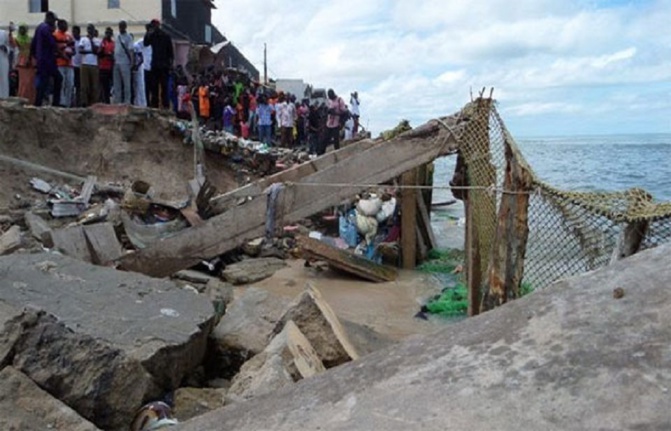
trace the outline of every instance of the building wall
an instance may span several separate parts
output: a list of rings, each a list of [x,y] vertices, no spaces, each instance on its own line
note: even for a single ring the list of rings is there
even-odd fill
[[[101,30],[108,26],[116,29],[120,20],[126,20],[129,25],[129,31],[137,37],[141,37],[145,31],[144,25],[152,19],[161,17],[161,0],[120,0],[120,9],[108,9],[108,0],[49,0],[48,5],[49,10],[55,12],[59,18],[67,20],[71,26],[75,24],[85,27],[88,23],[92,23]],[[32,29],[44,20],[44,12],[34,13],[29,13],[29,0],[0,0],[0,25],[6,25],[10,20],[17,24],[23,22],[27,23]]]

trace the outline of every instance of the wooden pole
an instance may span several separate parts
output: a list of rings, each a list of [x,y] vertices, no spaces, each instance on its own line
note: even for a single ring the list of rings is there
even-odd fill
[[[480,292],[481,280],[481,258],[478,235],[478,226],[475,221],[475,217],[473,204],[470,198],[471,193],[464,201],[466,219],[465,242],[465,271],[468,296],[468,316],[477,316],[480,312],[481,297]]]
[[[417,232],[416,228],[417,224],[417,189],[405,188],[401,192],[401,238],[402,260],[402,265],[404,269],[414,269],[417,261],[417,251],[416,247],[417,237]],[[405,186],[408,185],[414,186],[417,182],[417,169],[411,169],[403,174],[401,180],[401,184]]]

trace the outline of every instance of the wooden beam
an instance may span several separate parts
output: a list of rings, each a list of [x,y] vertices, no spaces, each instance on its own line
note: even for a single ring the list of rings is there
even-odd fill
[[[401,189],[401,241],[402,267],[405,269],[415,269],[417,261],[417,206],[418,194],[417,189],[407,188]],[[415,186],[417,183],[417,169],[411,169],[403,174],[401,178],[401,186]]]
[[[318,240],[306,237],[300,237],[298,243],[305,257],[324,261],[333,267],[370,281],[377,282],[383,282],[394,281],[398,275],[396,268],[379,264],[349,251],[338,249]]]
[[[263,194],[264,190],[274,183],[295,182],[307,176],[328,168],[344,160],[381,143],[381,141],[371,140],[363,140],[354,145],[350,145],[339,150],[330,152],[322,156],[310,161],[296,165],[291,168],[267,177],[262,178],[254,182],[218,196],[213,197],[210,201],[210,207],[213,215],[220,214],[237,205],[239,200],[251,197],[256,197]]]
[[[367,188],[364,184],[377,184],[388,181],[417,166],[453,151],[458,143],[456,136],[439,123],[433,121],[378,145],[374,145],[326,168],[300,178],[292,184],[288,184],[278,198],[276,212],[286,224],[295,222],[335,205]],[[240,206],[233,207],[229,211],[207,220],[203,225],[186,229],[136,252],[122,257],[119,262],[121,268],[144,273],[156,277],[165,277],[177,271],[191,267],[204,259],[209,259],[236,248],[245,241],[261,236],[265,233],[266,213],[266,196],[260,196]],[[458,133],[466,122],[455,115],[441,120]],[[364,141],[346,148],[356,148],[360,145],[370,145]]]
[[[464,199],[466,221],[465,242],[465,270],[468,298],[468,316],[474,316],[480,314],[481,293],[480,295],[481,277],[481,258],[479,246],[478,232],[472,201],[468,198]]]
[[[428,249],[431,250],[437,248],[437,243],[433,229],[431,224],[430,213],[426,206],[424,196],[418,192],[417,197],[417,218],[419,230],[423,237],[423,241]]]

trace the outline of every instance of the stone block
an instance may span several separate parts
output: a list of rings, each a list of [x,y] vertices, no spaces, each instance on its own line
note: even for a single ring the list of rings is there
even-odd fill
[[[227,265],[222,272],[222,276],[226,281],[235,285],[248,284],[256,282],[267,278],[271,276],[277,271],[287,266],[286,262],[280,259],[271,257],[266,258],[248,259],[235,264]]]
[[[300,330],[310,342],[326,367],[329,368],[359,358],[357,351],[349,339],[345,330],[334,312],[315,287],[308,285],[308,289],[301,294],[290,306],[274,328],[273,334],[279,334],[288,321],[293,321]]]
[[[98,431],[97,427],[79,415],[73,410],[43,390],[29,378],[12,367],[7,367],[0,372],[0,429],[7,431],[42,431],[46,430],[65,431]]]

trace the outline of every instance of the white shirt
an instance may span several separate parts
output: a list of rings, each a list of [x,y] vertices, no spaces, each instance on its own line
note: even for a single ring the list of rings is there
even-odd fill
[[[143,69],[146,71],[150,71],[151,69],[152,57],[152,53],[153,53],[151,45],[149,45],[145,46],[142,40],[138,42],[142,42],[141,47],[142,45],[142,53],[144,61],[143,65]]]
[[[360,104],[358,100],[352,97],[350,100],[350,109],[351,115],[355,116],[359,116],[360,115],[359,106]]]
[[[90,52],[85,54],[81,54],[82,58],[82,65],[93,66],[98,66],[98,58],[96,54],[90,53],[92,49],[92,43],[96,44],[95,43],[95,39],[92,41],[88,36],[83,36],[77,45],[79,51],[85,51]]]
[[[133,51],[135,58],[135,62],[136,66],[140,63],[140,59],[142,56],[142,70],[144,70],[145,63],[146,61],[143,56],[144,54],[144,45],[142,40],[137,40],[133,45]]]
[[[293,127],[296,116],[295,108],[293,103],[283,102],[277,107],[278,120],[280,127]]]
[[[73,67],[80,67],[82,64],[83,57],[80,53],[80,43],[83,37],[78,41],[75,41],[75,53],[72,58],[71,63]]]

